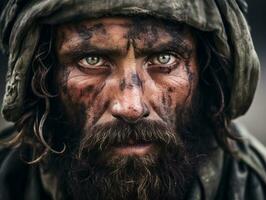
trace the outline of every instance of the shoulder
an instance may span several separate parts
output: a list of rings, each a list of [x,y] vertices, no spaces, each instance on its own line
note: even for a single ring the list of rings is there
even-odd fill
[[[12,149],[7,147],[6,146],[4,143],[5,139],[9,137],[12,137],[16,132],[15,127],[13,126],[9,126],[11,127],[8,127],[0,131],[0,167],[4,161],[8,156],[9,158],[9,156],[12,151]]]
[[[30,165],[25,162],[21,156],[21,148],[16,148],[6,147],[0,144],[0,200],[47,200],[52,198],[46,192],[41,181],[40,177],[39,164]],[[14,127],[10,127],[0,132],[0,141],[4,138],[10,137],[12,138],[17,135],[17,133]]]
[[[0,200],[19,199],[19,198],[14,191],[21,192],[20,194],[22,194],[23,187],[25,184],[27,177],[28,168],[25,163],[22,162],[20,158],[20,152],[18,148],[13,148],[4,146],[6,145],[0,145]],[[4,137],[5,138],[13,135],[17,133],[16,132],[14,127],[9,127],[0,132],[0,137],[2,141]]]
[[[234,123],[232,129],[233,127],[233,131],[237,133],[240,137],[240,141],[236,142],[235,145],[236,149],[235,156],[239,162],[240,162],[246,165],[259,176],[259,177],[264,183],[266,186],[266,150],[265,146],[258,141],[258,139],[248,132],[246,128],[240,124]]]
[[[242,200],[252,199],[253,200],[266,200],[266,150],[264,146],[242,126],[238,124],[234,123],[231,130],[232,130],[234,134],[240,137],[240,141],[231,141],[233,148],[233,153],[224,152],[223,166],[219,182],[219,188],[216,194],[216,200],[222,200],[224,199],[233,200],[237,199]]]

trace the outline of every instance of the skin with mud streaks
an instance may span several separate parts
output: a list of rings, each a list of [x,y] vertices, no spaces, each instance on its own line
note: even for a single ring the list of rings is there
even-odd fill
[[[86,117],[84,126],[89,127],[110,122],[118,118],[133,123],[144,118],[150,120],[157,120],[168,124],[169,118],[174,118],[176,107],[189,103],[191,92],[197,85],[198,81],[198,68],[196,53],[195,54],[196,44],[195,40],[188,27],[186,27],[156,22],[148,18],[138,25],[134,19],[126,18],[102,18],[95,20],[87,20],[75,25],[69,24],[60,26],[57,30],[57,55],[61,67],[58,67],[57,79],[59,83],[60,97],[70,113],[75,114],[73,105],[82,107]]]
[[[67,175],[63,172],[62,175],[74,193],[75,199],[88,199],[98,191],[99,198],[95,195],[95,199],[128,199],[133,195],[142,200],[153,199],[173,199],[182,198],[183,190],[189,182],[193,169],[195,160],[192,152],[186,150],[182,137],[196,121],[191,120],[195,110],[191,111],[192,105],[197,106],[198,73],[197,42],[192,30],[187,26],[167,21],[147,17],[143,18],[133,17],[110,17],[82,21],[78,23],[59,25],[56,30],[56,53],[58,64],[55,70],[56,82],[59,92],[58,101],[69,127],[66,132],[68,136],[71,155],[67,171],[74,172]],[[80,188],[80,181],[90,177]],[[180,186],[174,185],[178,182]]]

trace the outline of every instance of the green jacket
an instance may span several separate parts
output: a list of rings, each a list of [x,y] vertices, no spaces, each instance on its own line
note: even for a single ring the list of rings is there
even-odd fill
[[[197,177],[193,183],[191,183],[190,188],[186,195],[186,200],[266,200],[266,149],[253,137],[246,132],[246,130],[238,126],[234,125],[234,130],[243,137],[243,142],[235,143],[236,150],[236,154],[233,156],[223,151],[219,148],[214,149],[208,158],[207,162],[198,170]],[[48,173],[44,173],[39,164],[29,165],[23,162],[20,158],[19,149],[8,149],[2,148],[0,151],[0,200],[66,200],[57,189],[56,179]],[[9,127],[4,134],[9,134],[15,130]]]

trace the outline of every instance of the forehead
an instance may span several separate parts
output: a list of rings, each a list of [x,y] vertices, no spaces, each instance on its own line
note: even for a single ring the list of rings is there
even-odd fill
[[[57,47],[60,49],[64,49],[73,48],[73,46],[79,46],[85,43],[95,46],[98,48],[127,48],[129,41],[133,41],[135,45],[135,48],[155,48],[164,44],[171,42],[179,43],[180,44],[190,40],[191,36],[189,28],[181,24],[172,22],[167,20],[157,19],[149,17],[105,17],[107,18],[90,19],[75,23],[64,24],[57,27]]]

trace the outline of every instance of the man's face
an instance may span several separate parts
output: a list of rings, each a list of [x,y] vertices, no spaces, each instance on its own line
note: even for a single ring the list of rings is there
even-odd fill
[[[79,146],[80,154],[85,149],[90,153],[97,151],[95,160],[102,165],[111,165],[127,158],[142,159],[143,166],[147,164],[147,157],[151,159],[150,165],[156,165],[159,157],[166,157],[167,152],[161,149],[167,149],[170,144],[176,145],[179,153],[179,133],[176,128],[184,122],[180,116],[191,104],[198,82],[198,66],[196,54],[196,42],[189,28],[182,25],[149,18],[103,18],[83,21],[77,24],[68,24],[59,26],[57,30],[56,45],[56,52],[59,64],[56,79],[59,86],[59,100],[70,124],[73,129],[69,130],[75,133],[74,137],[83,138]]]
[[[57,55],[61,67],[57,77],[60,82],[60,98],[69,113],[69,117],[77,124],[79,107],[86,114],[83,115],[86,129],[120,120],[133,125],[143,120],[156,121],[172,126],[176,123],[176,108],[188,104],[198,81],[197,64],[195,41],[188,28],[180,25],[167,25],[159,21],[148,19],[142,21],[125,18],[104,18],[84,21],[78,24],[69,24],[59,27],[57,31]],[[141,155],[148,153],[152,148],[153,144],[144,145],[128,141],[130,145],[115,149],[115,153],[127,156],[132,154]]]

